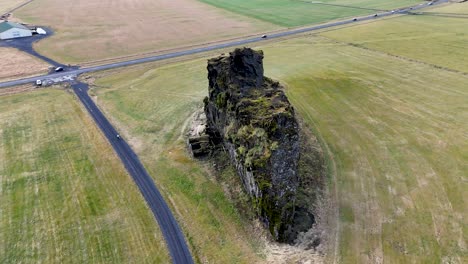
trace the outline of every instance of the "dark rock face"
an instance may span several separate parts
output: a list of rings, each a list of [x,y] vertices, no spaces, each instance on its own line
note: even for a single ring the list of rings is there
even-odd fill
[[[228,152],[231,160],[241,178],[246,191],[249,195],[258,214],[269,229],[274,238],[280,241],[290,240],[288,233],[293,222],[295,211],[296,193],[299,185],[298,162],[300,153],[299,126],[293,109],[283,91],[279,83],[263,76],[263,52],[246,48],[233,50],[229,55],[210,59],[208,63],[209,95],[204,101],[207,120],[207,131],[211,137],[220,139]]]

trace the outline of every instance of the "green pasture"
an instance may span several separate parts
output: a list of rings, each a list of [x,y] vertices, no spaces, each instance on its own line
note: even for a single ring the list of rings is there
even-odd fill
[[[375,22],[356,25],[323,33],[324,36],[363,47],[422,62],[463,72],[468,73],[468,51],[467,47],[468,39],[468,27],[464,26],[468,21],[468,2],[463,3],[456,3],[449,5],[426,10],[421,14],[396,17]]]
[[[395,8],[414,5],[423,1],[411,0],[381,1],[375,0],[327,0],[323,1],[301,0],[253,0],[249,1],[241,0],[198,0],[208,4],[250,17],[258,19],[282,26],[289,27],[301,26],[309,24],[325,22],[331,20],[374,13],[380,10],[391,10]]]
[[[47,89],[39,91],[0,97],[0,263],[168,263],[170,259],[157,223],[132,180],[126,172],[111,147],[77,100],[69,93],[62,90]]]

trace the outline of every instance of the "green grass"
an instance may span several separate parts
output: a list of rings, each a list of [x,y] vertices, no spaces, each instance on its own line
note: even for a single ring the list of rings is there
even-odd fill
[[[278,43],[264,48],[266,74],[279,79],[288,85],[288,95],[293,104],[306,121],[314,126],[328,146],[336,164],[337,184],[340,208],[340,237],[339,256],[343,263],[375,263],[382,259],[388,263],[439,263],[445,260],[461,263],[465,261],[468,253],[466,249],[467,235],[466,229],[468,216],[466,177],[468,173],[468,122],[468,77],[422,64],[398,59],[384,54],[333,42],[316,37],[309,37]]]
[[[432,13],[436,13],[439,15],[422,15],[404,16],[346,28],[325,33],[323,35],[337,40],[351,43],[372,49],[448,68],[468,73],[468,60],[463,58],[468,58],[468,51],[467,47],[468,39],[468,27],[460,26],[466,23],[468,16],[459,17],[453,16],[449,17],[445,16],[441,16],[441,13],[449,13],[468,14],[468,3],[455,4],[433,9],[425,10],[425,12]]]
[[[97,80],[98,89],[92,91],[98,96],[100,105],[114,121],[134,147],[176,215],[197,259],[201,262],[218,263],[252,263],[263,260],[257,252],[258,243],[247,226],[245,221],[234,207],[233,203],[226,198],[222,188],[211,175],[207,174],[202,165],[190,158],[186,148],[183,132],[189,118],[195,110],[201,108],[203,98],[207,92],[206,60],[198,60],[194,63],[181,63],[154,69],[146,69],[142,67],[132,70],[122,71],[118,74],[112,74]]]
[[[468,155],[468,106],[468,77],[424,64],[399,59],[382,53],[338,43],[319,37],[308,36],[264,46],[266,74],[286,84],[289,97],[298,112],[319,134],[330,150],[330,156],[336,166],[336,184],[339,200],[339,259],[344,263],[374,263],[380,260],[390,263],[428,263],[446,261],[463,262],[466,258],[467,195]],[[188,158],[185,151],[182,132],[185,121],[201,103],[203,97],[207,92],[205,60],[196,60],[149,70],[141,69],[112,74],[97,81],[101,88],[95,90],[104,109],[115,118],[122,128],[127,128],[145,163],[158,184],[172,203],[195,250],[202,259],[218,262],[253,262],[253,249],[243,241],[248,240],[235,211],[231,211],[231,205],[223,199],[220,189],[196,163]],[[237,233],[238,240],[231,240],[230,232]],[[228,247],[231,255],[218,254]],[[207,211],[214,217],[204,218]]]
[[[70,94],[60,90],[47,89],[23,94],[0,97],[0,263],[168,263],[170,259],[156,222],[134,184],[108,143],[85,112],[78,101]]]
[[[248,1],[242,0],[198,0],[217,7],[222,8],[227,10],[282,26],[291,27],[323,22],[341,18],[369,14],[377,11],[349,7],[356,7],[383,10],[390,10],[398,7],[414,5],[423,1],[411,0],[381,1],[375,0],[333,0],[319,1],[297,0],[252,0]],[[333,5],[314,4],[310,2],[318,2]]]

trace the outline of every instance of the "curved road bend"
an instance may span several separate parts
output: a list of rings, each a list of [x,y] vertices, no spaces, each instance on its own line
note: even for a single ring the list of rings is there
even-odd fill
[[[148,173],[137,156],[123,138],[116,138],[117,132],[93,101],[88,94],[88,85],[83,83],[76,83],[72,85],[74,91],[87,110],[109,141],[138,187],[144,198],[157,220],[164,237],[171,257],[174,263],[178,264],[193,263],[192,257],[188,248],[182,232],[170,210]]]
[[[25,84],[29,83],[33,83],[38,79],[43,79],[61,77],[69,75],[79,75],[85,73],[111,69],[162,60],[190,55],[214,50],[263,41],[266,39],[258,37],[253,37],[246,39],[192,49],[171,53],[120,62],[85,68],[56,73],[34,77],[0,83],[0,88]],[[267,39],[272,39],[303,33],[310,32],[342,25],[365,21],[373,20],[380,17],[385,17],[400,14],[407,14],[413,11],[428,7],[427,3],[411,7],[393,11],[380,12],[377,17],[373,15],[355,18],[357,20],[350,19],[298,29],[292,29],[284,32],[276,33],[269,35]],[[433,6],[449,2],[449,0],[440,0],[433,2]]]

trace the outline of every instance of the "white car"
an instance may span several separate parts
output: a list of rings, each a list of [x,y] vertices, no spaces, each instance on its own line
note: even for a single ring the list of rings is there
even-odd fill
[[[37,81],[36,79],[36,86],[42,86],[42,80],[38,79]]]

